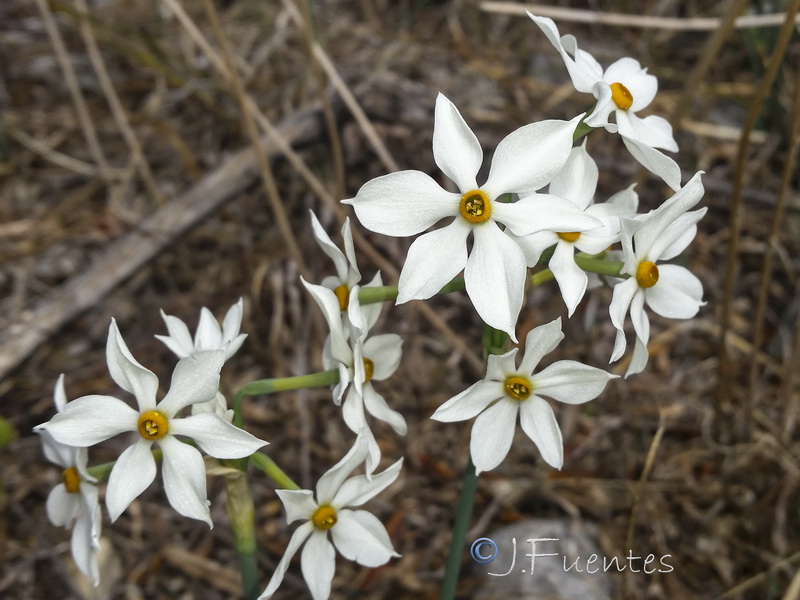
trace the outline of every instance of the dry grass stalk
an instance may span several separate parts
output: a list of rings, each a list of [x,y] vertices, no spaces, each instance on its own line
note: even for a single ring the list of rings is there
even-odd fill
[[[558,21],[596,24],[601,25],[684,32],[689,31],[714,31],[725,27],[726,19],[693,17],[687,18],[678,18],[629,14],[533,4],[520,4],[509,2],[485,1],[480,4],[481,10],[493,13],[524,16],[529,11],[539,16],[548,17]],[[785,23],[788,14],[795,23],[800,23],[797,17],[790,12],[780,13],[749,15],[736,18],[732,25],[737,29],[771,27],[775,27]]]
[[[730,387],[732,380],[731,367],[724,338],[731,325],[731,310],[734,294],[734,287],[739,261],[739,245],[744,214],[742,191],[746,174],[750,135],[754,128],[765,102],[771,91],[772,85],[781,67],[790,40],[795,28],[795,17],[800,7],[800,0],[792,0],[764,75],[751,102],[743,128],[734,166],[734,190],[730,208],[730,229],[731,235],[728,248],[725,279],[720,318],[721,333],[719,345],[718,385],[715,397],[715,407],[718,421],[721,416],[720,408],[724,400],[730,397]],[[741,408],[744,414],[741,436],[745,439],[749,439],[751,434],[753,399],[748,393],[744,398]],[[717,422],[718,433],[722,434],[719,422]]]

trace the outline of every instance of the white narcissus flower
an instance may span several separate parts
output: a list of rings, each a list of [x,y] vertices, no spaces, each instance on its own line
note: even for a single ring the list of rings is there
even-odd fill
[[[321,248],[333,260],[337,275],[327,277],[322,281],[321,285],[334,291],[339,302],[341,311],[346,311],[349,303],[349,296],[350,290],[361,281],[361,274],[357,265],[355,251],[349,218],[346,218],[341,230],[345,251],[343,252],[334,244],[319,222],[313,211],[309,211],[311,215],[312,228],[317,241]]]
[[[359,435],[354,446],[341,461],[322,476],[316,485],[316,495],[310,490],[276,490],[286,509],[288,524],[300,519],[304,521],[293,533],[286,550],[259,600],[269,599],[280,586],[292,558],[305,542],[301,557],[301,570],[314,600],[325,600],[330,596],[331,584],[335,569],[335,556],[336,550],[346,558],[368,567],[377,567],[398,556],[384,527],[376,517],[367,511],[359,510],[354,511],[347,508],[361,505],[385,489],[397,479],[403,460],[399,460],[382,472],[369,478],[363,475],[345,479],[367,457],[366,442]]]
[[[544,250],[554,246],[554,251],[549,261],[549,266],[558,284],[570,317],[574,312],[588,287],[589,277],[575,262],[575,250],[591,254],[598,254],[620,239],[620,215],[634,215],[638,201],[637,196],[631,187],[617,194],[603,204],[592,204],[598,180],[598,170],[596,164],[586,151],[585,144],[580,147],[573,148],[563,169],[554,177],[549,186],[548,195],[573,203],[578,209],[602,222],[604,226],[587,232],[569,231],[544,231],[522,237],[510,236],[522,247],[528,266],[536,266]],[[528,198],[522,198],[519,202],[526,202]]]
[[[86,470],[88,457],[87,449],[72,446],[58,442],[46,430],[36,430],[42,439],[44,454],[49,461],[63,468],[62,482],[53,489],[48,496],[46,506],[48,517],[54,525],[72,528],[71,543],[71,553],[79,570],[91,578],[96,587],[99,583],[100,577],[97,560],[102,521],[95,478],[91,477]],[[67,403],[64,387],[64,374],[58,378],[54,393],[54,402],[59,413],[63,411]]]
[[[604,389],[608,380],[617,377],[603,370],[570,360],[557,361],[534,375],[534,370],[544,355],[554,350],[563,337],[560,317],[548,324],[533,328],[526,338],[524,354],[520,366],[516,366],[517,347],[502,355],[488,355],[486,377],[446,402],[432,415],[432,419],[448,422],[465,420],[477,416],[472,430],[470,446],[471,455],[477,473],[495,468],[502,462],[511,447],[518,415],[523,431],[536,445],[545,461],[559,470],[563,463],[563,445],[561,432],[552,409],[544,397],[571,404],[584,403],[597,397]]]
[[[201,453],[195,448],[180,441],[176,436],[185,436],[194,440],[198,447],[213,457],[230,459],[247,457],[267,443],[227,422],[217,414],[206,413],[180,418],[177,413],[193,404],[213,400],[217,391],[220,370],[225,359],[225,350],[197,351],[178,362],[173,374],[170,392],[156,405],[157,376],[137,362],[125,344],[113,319],[107,341],[107,362],[112,379],[122,388],[136,397],[138,411],[115,397],[100,395],[85,396],[72,401],[50,421],[37,427],[46,431],[61,443],[83,447],[94,445],[121,433],[133,432],[134,442],[118,458],[110,475],[106,495],[106,504],[113,522],[150,484],[156,476],[156,462],[150,450],[154,442],[159,445],[163,456],[162,467],[165,490],[170,503],[181,515],[205,521],[211,526],[206,490],[205,469]]]
[[[193,340],[186,324],[180,319],[174,316],[168,315],[161,311],[162,317],[166,324],[169,332],[169,336],[155,335],[161,341],[174,353],[180,358],[185,358],[200,350],[225,350],[225,361],[229,359],[238,351],[247,335],[239,333],[243,316],[243,301],[240,297],[238,302],[230,307],[225,316],[221,327],[208,308],[202,307],[196,332]]]
[[[304,285],[322,310],[330,329],[330,334],[323,355],[323,364],[326,369],[338,369],[340,378],[333,390],[333,399],[337,405],[341,404],[344,421],[352,431],[364,437],[369,451],[367,461],[367,474],[371,475],[380,460],[380,449],[366,421],[365,409],[372,416],[389,424],[399,436],[407,433],[406,421],[400,413],[390,408],[384,398],[373,387],[373,381],[382,381],[393,375],[399,365],[402,354],[402,338],[396,334],[382,334],[369,337],[369,331],[377,320],[380,312],[381,302],[361,307],[358,300],[359,286],[354,286],[350,292],[347,316],[348,326],[346,330],[339,310],[338,299],[332,290],[321,286],[310,284],[301,278]],[[379,274],[372,282],[380,285]]]
[[[575,37],[571,35],[560,36],[557,26],[551,19],[534,15],[528,12],[529,17],[534,21],[561,55],[576,90],[583,93],[592,93],[598,101],[585,123],[592,127],[603,127],[610,132],[618,132],[628,150],[637,161],[650,171],[660,177],[674,190],[680,189],[681,170],[675,161],[658,151],[657,148],[675,152],[679,149],[673,137],[671,124],[661,117],[653,115],[643,118],[635,114],[649,105],[657,93],[658,82],[656,77],[647,73],[637,60],[628,57],[620,59],[604,70],[592,55],[585,51],[578,49]],[[615,116],[615,124],[608,121],[612,112]]]
[[[430,298],[463,270],[467,293],[481,318],[492,327],[506,332],[515,340],[514,328],[522,305],[527,273],[523,252],[506,232],[521,236],[544,230],[563,231],[585,231],[602,225],[572,205],[546,196],[535,197],[526,202],[502,202],[504,194],[529,194],[545,186],[564,165],[571,149],[573,133],[582,115],[568,122],[553,120],[526,125],[511,133],[499,143],[494,153],[488,179],[480,188],[475,180],[484,158],[481,146],[455,106],[440,93],[436,102],[433,147],[434,160],[444,174],[455,183],[459,193],[446,192],[433,178],[419,171],[401,171],[376,178],[364,185],[353,199],[342,201],[352,205],[361,223],[372,231],[391,236],[411,236],[421,233],[445,217],[453,219],[447,226],[424,234],[411,245],[399,279],[397,303]],[[472,234],[472,247],[469,253],[467,239]]]
[[[625,377],[643,371],[648,359],[649,320],[644,309],[645,304],[658,314],[666,318],[687,319],[695,316],[702,305],[703,290],[701,281],[685,268],[677,265],[656,265],[658,261],[671,259],[681,253],[695,237],[697,229],[696,224],[706,212],[706,208],[691,212],[687,212],[699,202],[704,192],[701,178],[702,172],[698,172],[685,186],[658,208],[636,220],[622,218],[622,244],[625,262],[621,271],[631,277],[615,285],[609,313],[617,332],[611,362],[618,360],[627,348],[623,325],[628,311],[637,337],[631,361]]]

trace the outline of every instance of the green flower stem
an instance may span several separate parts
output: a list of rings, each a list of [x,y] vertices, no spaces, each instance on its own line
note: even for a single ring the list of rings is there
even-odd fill
[[[453,600],[456,592],[467,531],[474,505],[478,482],[478,478],[471,458],[469,456],[462,483],[462,487],[457,508],[456,519],[454,524],[450,549],[445,568],[445,573],[441,590],[440,600]]]
[[[462,487],[457,509],[449,555],[445,567],[445,572],[442,587],[441,600],[453,600],[456,593],[467,532],[474,506],[478,482],[478,476],[470,456],[465,469]],[[483,339],[485,361],[490,354],[500,354],[504,352],[508,337],[506,333],[485,325]]]
[[[624,264],[622,261],[612,261],[606,260],[600,255],[593,256],[582,253],[575,254],[575,262],[582,270],[608,276],[626,279],[631,276],[620,272]]]
[[[256,452],[250,458],[254,465],[268,476],[277,484],[280,489],[298,490],[301,489],[272,459],[262,452]]]
[[[299,376],[260,380],[251,382],[242,387],[235,396],[233,404],[234,413],[233,424],[241,428],[243,427],[243,419],[241,410],[244,397],[258,395],[267,395],[279,392],[334,385],[339,382],[339,373],[336,369],[327,371]]]
[[[227,495],[226,508],[235,538],[236,548],[239,558],[245,600],[254,600],[258,598],[261,588],[258,572],[257,555],[257,547],[254,522],[254,506],[252,497],[250,493],[246,472],[238,470],[233,470],[224,476]]]

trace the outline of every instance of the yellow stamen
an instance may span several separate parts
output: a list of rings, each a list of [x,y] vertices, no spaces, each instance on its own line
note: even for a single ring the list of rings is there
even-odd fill
[[[570,242],[574,242],[578,240],[581,234],[580,232],[559,232],[557,234],[559,238],[565,241]]]
[[[638,264],[636,275],[636,280],[640,287],[647,288],[654,286],[658,282],[659,276],[659,270],[655,263],[648,261],[643,261]]]
[[[472,190],[463,195],[461,199],[459,208],[461,216],[469,222],[475,224],[482,223],[488,220],[491,215],[491,202],[485,193],[480,190]]]
[[[157,440],[165,436],[169,431],[169,423],[167,417],[163,414],[154,410],[145,412],[139,417],[138,424],[138,431],[146,440]]]
[[[329,505],[322,505],[314,513],[311,520],[316,528],[325,531],[333,527],[337,522],[337,514],[335,509]]]
[[[349,302],[349,295],[350,291],[345,284],[341,284],[333,290],[336,297],[339,303],[340,310],[342,311],[347,310]]]
[[[374,363],[371,359],[364,357],[363,361],[365,372],[365,377],[364,384],[370,381],[374,374]]]
[[[630,91],[623,84],[616,82],[610,85],[612,93],[612,99],[619,109],[624,110],[628,110],[631,106],[633,102],[633,97]]]
[[[62,476],[63,482],[68,493],[75,493],[79,492],[80,486],[80,477],[76,467],[72,466],[63,471]]]
[[[526,378],[518,375],[508,376],[505,380],[504,387],[507,396],[518,401],[524,401],[530,396],[533,390],[533,384]]]

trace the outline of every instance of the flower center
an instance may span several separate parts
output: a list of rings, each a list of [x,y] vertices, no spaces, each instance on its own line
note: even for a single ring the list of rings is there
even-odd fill
[[[472,190],[463,195],[461,199],[459,208],[461,216],[469,222],[475,224],[482,223],[488,220],[491,215],[491,202],[485,193],[480,190]]]
[[[638,264],[636,275],[636,279],[639,286],[643,288],[653,287],[658,282],[659,276],[659,270],[655,263],[648,261],[643,261]]]
[[[533,390],[533,385],[528,378],[517,375],[506,377],[504,385],[505,392],[507,396],[514,400],[523,401],[527,399],[531,394]]]
[[[349,295],[350,291],[345,284],[341,284],[333,290],[336,297],[339,303],[340,308],[341,312],[347,310],[349,302]]]
[[[576,242],[579,238],[581,234],[580,232],[559,232],[557,234],[559,238],[565,241],[570,242]]]
[[[71,466],[63,471],[62,475],[62,479],[67,492],[70,493],[75,493],[79,492],[80,484],[80,478],[76,466]]]
[[[138,421],[138,431],[144,438],[151,441],[160,439],[168,433],[169,429],[169,423],[167,417],[158,411],[152,410],[141,414]]]
[[[314,513],[311,520],[316,528],[325,531],[331,529],[337,522],[337,514],[335,509],[329,505],[322,505]]]
[[[374,374],[374,363],[371,359],[364,357],[363,361],[365,372],[365,377],[364,384],[370,381]]]
[[[628,110],[631,106],[633,102],[633,97],[630,91],[623,84],[616,82],[610,85],[612,93],[612,99],[619,109],[624,110]]]

